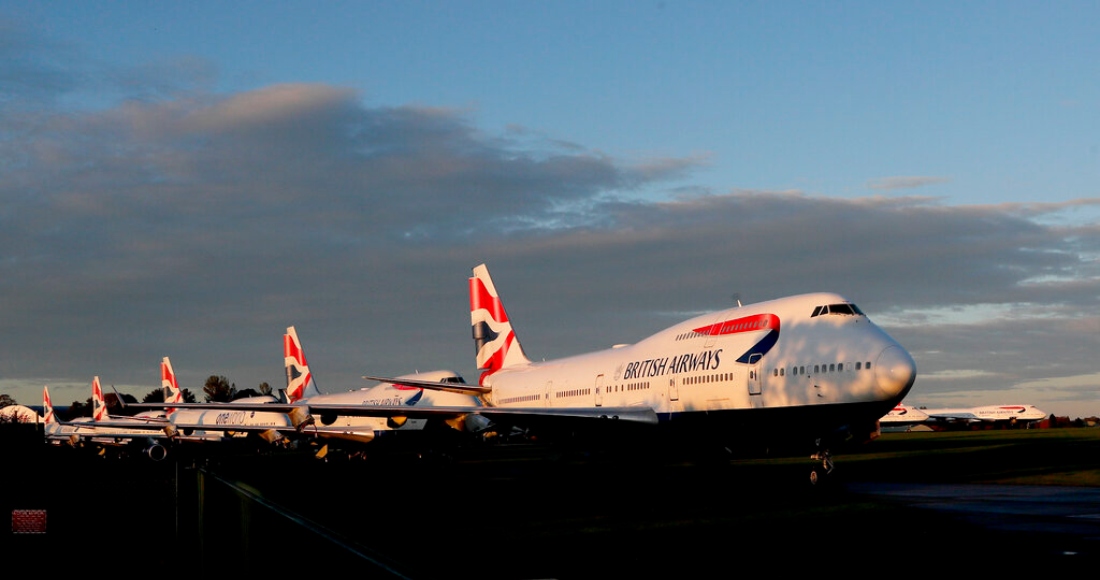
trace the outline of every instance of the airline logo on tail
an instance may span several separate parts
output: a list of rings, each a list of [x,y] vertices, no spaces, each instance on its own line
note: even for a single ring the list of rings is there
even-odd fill
[[[472,330],[477,355],[476,360],[479,369],[485,369],[481,379],[507,366],[529,362],[517,340],[507,314],[484,265],[474,268],[475,276],[469,279],[470,305]]]
[[[45,424],[50,424],[56,422],[56,418],[51,399],[48,393],[48,387],[44,387],[43,396],[43,411],[45,415],[44,420]]]
[[[95,376],[92,385],[93,420],[98,421],[102,421],[107,420],[107,410],[103,393],[100,384],[99,376]]]
[[[175,374],[168,357],[163,357],[161,365],[161,376],[162,388],[166,403],[183,403],[183,398],[182,393],[178,386],[178,383]],[[168,415],[172,413],[177,409],[171,408],[166,408],[165,411]]]
[[[302,399],[305,395],[305,389],[312,379],[307,361],[296,334],[291,327],[284,336],[284,361],[287,377],[287,384],[286,395],[289,402],[293,403]]]
[[[778,340],[781,326],[779,317],[773,314],[760,314],[716,323],[708,326],[698,328],[693,331],[699,334],[712,336],[736,334],[765,330],[769,332],[736,360],[740,363],[748,363],[753,355],[763,356],[772,349]]]

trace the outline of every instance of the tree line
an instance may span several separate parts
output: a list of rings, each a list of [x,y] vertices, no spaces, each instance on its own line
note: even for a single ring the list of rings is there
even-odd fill
[[[250,397],[273,396],[272,389],[267,382],[262,382],[258,387],[240,390],[224,376],[212,375],[207,378],[202,390],[206,402],[217,402],[224,403]],[[72,401],[62,420],[70,420],[77,417],[90,417],[92,413],[92,400],[90,396],[83,401]],[[134,415],[136,410],[123,408],[114,391],[104,393],[104,401],[112,415]],[[165,389],[157,388],[143,396],[142,403],[163,403],[166,395]],[[182,388],[181,393],[185,403],[197,403],[197,397],[189,388]],[[18,404],[14,398],[7,394],[0,394],[0,408]],[[121,394],[124,403],[137,403],[138,401],[133,395]]]

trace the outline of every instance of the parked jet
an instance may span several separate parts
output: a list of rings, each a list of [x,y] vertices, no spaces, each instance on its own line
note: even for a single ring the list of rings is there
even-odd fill
[[[283,344],[284,366],[287,379],[286,402],[276,402],[272,399],[253,399],[232,401],[233,411],[227,411],[225,404],[209,403],[177,403],[171,420],[183,434],[199,428],[197,417],[217,416],[217,426],[229,432],[253,428],[246,413],[271,416],[282,415],[302,434],[330,441],[337,440],[367,443],[382,435],[398,432],[424,431],[436,426],[471,432],[485,430],[488,422],[479,416],[454,413],[447,416],[411,417],[404,411],[425,406],[453,406],[464,410],[481,404],[475,396],[442,390],[426,391],[418,387],[404,385],[405,380],[460,386],[465,384],[464,379],[454,371],[442,370],[410,374],[353,391],[334,393],[322,393],[316,384],[295,328],[291,325],[284,336]],[[363,410],[376,407],[402,410],[396,413],[392,411],[380,416],[372,416]],[[160,407],[152,404],[137,404],[137,408]],[[320,453],[328,452],[324,447]]]
[[[952,408],[920,409],[929,416],[925,424],[965,424],[969,425],[1001,423],[1007,425],[1028,424],[1048,418],[1048,414],[1033,405],[986,405],[966,408]]]
[[[926,423],[930,419],[927,413],[920,409],[899,403],[885,415],[879,419],[880,426],[884,429],[889,428],[893,428],[896,430],[903,428],[907,429],[920,424]]]
[[[469,282],[471,321],[478,369],[483,371],[476,386],[465,386],[466,392],[479,394],[486,406],[472,411],[500,423],[512,422],[541,429],[576,428],[586,425],[652,425],[658,437],[684,445],[717,444],[736,447],[751,443],[768,447],[794,441],[816,450],[811,457],[822,463],[811,471],[811,482],[832,470],[830,446],[854,438],[865,439],[877,436],[878,420],[904,398],[916,379],[916,367],[911,355],[849,300],[832,293],[805,294],[742,306],[691,318],[635,343],[555,360],[534,362],[524,353],[485,264],[475,267]],[[456,386],[402,381],[411,386],[448,389]],[[423,408],[421,412],[453,412],[457,409]]]
[[[48,392],[48,386],[44,386],[43,393],[43,416],[44,434],[47,442],[56,445],[66,444],[75,445],[79,442],[79,437],[73,437],[79,424],[91,421],[90,417],[85,417],[67,422],[61,421],[57,416]]]
[[[1046,419],[1049,415],[1033,405],[990,405],[965,408],[923,409],[931,419],[973,422],[1009,422],[1013,423],[1034,421]]]
[[[283,440],[284,434],[297,431],[304,419],[304,413],[292,413],[268,406],[278,401],[273,395],[263,395],[239,399],[225,403],[185,404],[169,357],[163,357],[161,364],[161,378],[165,396],[164,402],[156,404],[130,404],[131,407],[153,409],[139,413],[133,417],[163,421],[167,430],[175,439],[183,441],[218,441],[230,438],[244,438],[256,433],[263,441],[274,442]]]
[[[440,370],[409,374],[356,390],[336,393],[322,393],[315,382],[295,327],[290,325],[284,335],[284,363],[287,379],[286,398],[290,404],[308,407],[315,420],[302,430],[324,438],[342,439],[364,443],[371,441],[378,436],[399,431],[422,431],[431,426],[430,422],[441,423],[460,431],[480,431],[488,426],[476,416],[441,419],[415,418],[393,414],[383,417],[374,417],[351,413],[362,407],[411,407],[440,406],[479,407],[481,402],[473,395],[439,390],[428,390],[404,384],[405,380],[458,385],[464,385],[465,381],[459,374],[449,370]]]
[[[121,449],[130,447],[138,449],[141,454],[155,461],[163,460],[167,455],[165,444],[170,438],[169,433],[165,430],[169,423],[162,418],[128,418],[110,417],[107,413],[107,408],[98,375],[92,381],[92,417],[61,422],[56,416],[46,386],[43,392],[44,420],[45,424],[44,433],[47,441],[56,444],[64,442],[74,446],[92,446],[103,452],[108,448]]]
[[[0,424],[11,423],[19,423],[30,424],[41,423],[43,419],[34,409],[23,405],[14,404],[0,408]]]

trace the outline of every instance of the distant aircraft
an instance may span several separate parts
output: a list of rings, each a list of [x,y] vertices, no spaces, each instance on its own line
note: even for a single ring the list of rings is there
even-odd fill
[[[934,428],[952,425],[996,424],[1015,425],[1021,423],[1027,424],[1047,418],[1048,414],[1033,405],[991,405],[962,408],[943,408],[931,409],[899,405],[879,420],[882,426],[925,425]]]
[[[899,403],[878,421],[882,428],[908,428],[925,423],[930,419],[926,412],[920,409]]]
[[[281,441],[287,433],[292,433],[299,429],[304,418],[303,413],[293,414],[267,406],[278,401],[271,395],[248,397],[224,403],[187,404],[183,402],[182,391],[179,386],[169,357],[163,357],[161,364],[161,380],[165,395],[164,403],[123,405],[154,410],[140,412],[135,418],[144,417],[148,420],[158,419],[164,422],[166,430],[175,439],[181,441],[219,441],[232,438],[244,438],[252,434],[269,443]]]
[[[395,414],[380,417],[358,414],[362,407],[394,407],[403,408],[440,406],[477,407],[481,404],[477,397],[468,394],[438,390],[433,391],[406,385],[404,381],[425,381],[460,386],[466,383],[458,373],[448,370],[421,372],[396,377],[392,380],[351,391],[334,393],[322,393],[315,382],[295,327],[290,325],[284,335],[284,365],[287,379],[286,398],[291,405],[299,405],[308,408],[314,420],[302,430],[327,439],[341,439],[363,443],[370,442],[380,435],[401,431],[421,431],[429,427],[429,421],[442,422],[455,430],[475,432],[489,427],[480,417],[416,418]]]
[[[284,366],[287,379],[286,402],[274,402],[265,398],[232,401],[233,411],[228,411],[224,403],[178,403],[170,420],[184,433],[191,433],[185,429],[199,429],[195,417],[217,417],[216,427],[231,431],[253,428],[245,414],[286,416],[298,434],[331,441],[336,440],[366,443],[389,433],[418,431],[445,426],[458,431],[479,432],[488,428],[488,421],[476,415],[465,415],[466,410],[480,405],[480,401],[470,394],[438,389],[429,391],[415,386],[406,386],[405,381],[422,381],[462,389],[465,385],[464,379],[454,371],[442,370],[408,374],[353,391],[334,393],[322,393],[316,384],[295,328],[290,326],[284,336],[283,344]],[[413,410],[429,406],[445,406],[463,411],[446,415],[413,415]],[[162,406],[158,404],[135,404],[135,408],[152,408]],[[390,410],[383,413],[371,413],[376,408]],[[327,453],[327,446],[319,454]]]
[[[1009,424],[1028,423],[1048,418],[1048,414],[1033,405],[987,405],[965,408],[954,408],[922,409],[932,421],[971,423],[1004,423]]]
[[[476,387],[467,390],[480,395],[486,406],[470,411],[501,423],[514,423],[538,429],[569,430],[595,425],[605,426],[653,425],[660,437],[686,447],[713,443],[735,447],[751,443],[768,446],[794,441],[816,450],[811,457],[821,463],[810,472],[811,483],[833,470],[830,447],[852,438],[863,440],[877,436],[879,419],[902,400],[915,382],[916,366],[909,353],[844,297],[830,293],[805,294],[737,307],[692,318],[632,344],[550,361],[533,362],[525,355],[484,263],[474,268],[469,283],[472,329],[481,376]],[[455,387],[405,380],[405,384],[430,388]],[[424,408],[422,412],[453,412],[457,409]],[[368,375],[373,380],[392,380]]]
[[[43,414],[44,434],[47,442],[55,445],[68,444],[75,446],[79,441],[79,437],[73,437],[77,428],[77,423],[83,423],[91,420],[90,417],[85,417],[69,422],[63,422],[57,417],[46,385],[43,390]]]
[[[34,424],[43,422],[43,418],[33,409],[24,405],[14,404],[0,408],[0,424],[9,423],[25,423]]]
[[[143,455],[155,461],[163,460],[168,453],[165,443],[171,438],[165,429],[168,425],[165,420],[153,418],[130,418],[110,417],[107,413],[107,408],[98,375],[92,381],[92,417],[61,422],[56,416],[46,386],[43,391],[44,421],[44,434],[48,442],[56,444],[67,443],[73,446],[92,445],[102,452],[109,448],[136,448]]]

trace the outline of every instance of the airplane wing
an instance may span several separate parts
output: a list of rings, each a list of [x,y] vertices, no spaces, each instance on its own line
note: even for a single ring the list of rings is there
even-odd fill
[[[242,403],[232,405],[231,409],[291,413],[299,417],[293,423],[301,427],[311,423],[305,415],[311,416],[325,414],[372,417],[439,418],[455,418],[471,415],[480,415],[494,422],[527,425],[545,422],[552,419],[579,421],[582,425],[601,420],[617,420],[627,423],[653,425],[659,423],[655,409],[645,406],[613,407],[518,407],[387,405],[330,404]],[[223,403],[179,403],[171,406],[180,409],[227,409],[228,405]],[[207,430],[246,430],[246,425],[208,425],[175,426],[184,430],[188,428]],[[161,408],[167,405],[160,403],[126,405],[137,408]],[[381,379],[381,382],[407,383],[402,379]]]
[[[934,420],[953,421],[980,421],[982,419],[974,413],[961,411],[962,412],[932,412],[928,413],[929,418]]]
[[[124,407],[145,410],[170,408],[177,409],[191,409],[239,411],[266,411],[280,413],[288,413],[305,406],[300,404],[270,403],[259,402],[249,403],[234,403],[211,402],[209,403],[128,403]]]
[[[353,416],[389,417],[400,416],[416,418],[453,417],[473,414],[482,416],[498,422],[528,422],[534,420],[553,418],[567,418],[587,421],[596,420],[621,420],[626,422],[646,424],[656,424],[658,420],[656,412],[650,407],[642,406],[618,407],[500,407],[375,405],[316,404],[307,406],[311,414],[331,413]]]
[[[134,432],[129,434],[141,435],[146,431],[153,433],[160,431],[171,425],[167,420],[127,420],[109,419],[99,421],[79,423],[61,423],[62,425],[79,428],[83,432],[93,433],[100,430],[106,432],[127,434],[128,430]]]
[[[469,395],[479,395],[491,392],[491,388],[482,386],[463,383],[429,381],[406,378],[380,377],[365,375],[361,378],[368,380],[397,385],[452,392]]]

